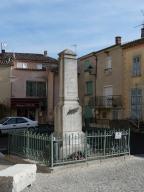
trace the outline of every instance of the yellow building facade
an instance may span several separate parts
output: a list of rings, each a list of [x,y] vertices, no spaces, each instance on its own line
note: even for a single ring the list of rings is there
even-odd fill
[[[127,43],[122,46],[123,52],[123,93],[124,113],[124,118],[127,119],[137,119],[144,120],[144,108],[143,104],[144,102],[143,98],[144,92],[144,38],[143,38]]]
[[[97,61],[97,68],[96,89],[96,108],[97,118],[100,119],[122,119],[123,117],[123,112],[122,91],[122,87],[123,81],[122,74],[123,76],[122,56],[122,51],[121,44],[116,44],[112,46],[97,52],[96,51]]]
[[[80,101],[82,105],[90,105],[92,104],[91,108],[94,108],[94,112],[95,120],[102,119],[114,120],[119,119],[123,120],[132,119],[144,121],[144,58],[144,38],[142,35],[141,38],[127,43],[121,43],[121,37],[115,37],[115,44],[95,52],[90,53],[80,58],[78,63],[80,72],[79,79],[79,91]],[[92,77],[85,69],[85,65],[89,62],[93,69],[96,75]],[[92,81],[93,88],[95,91],[90,94],[87,94],[86,87],[88,81]],[[92,100],[94,102],[88,102]]]

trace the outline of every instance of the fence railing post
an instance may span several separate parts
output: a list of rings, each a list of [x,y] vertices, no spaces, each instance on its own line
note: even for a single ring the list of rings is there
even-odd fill
[[[53,151],[53,135],[52,133],[50,138],[51,140],[51,167],[53,167],[53,154],[54,156]]]
[[[104,156],[105,158],[106,150],[106,128],[104,131]]]
[[[10,133],[8,133],[8,155],[10,155],[10,148],[11,144],[10,146],[11,139],[10,141],[11,137],[10,139]]]
[[[87,132],[86,130],[85,137],[85,142],[84,146],[85,148],[85,158],[87,162],[88,153],[87,152],[87,146],[88,148],[87,143]]]
[[[27,140],[26,145],[26,157],[29,157],[29,140],[30,134],[29,136],[29,131],[27,131],[26,134],[26,142]]]
[[[128,150],[130,156],[130,129],[129,127],[128,134]]]

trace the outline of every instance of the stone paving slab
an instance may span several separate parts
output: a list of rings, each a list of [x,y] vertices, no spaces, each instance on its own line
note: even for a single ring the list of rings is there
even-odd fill
[[[32,185],[36,178],[36,165],[34,164],[17,164],[0,171],[0,191],[5,192],[20,192],[28,186]]]
[[[78,166],[70,168],[66,168],[60,171],[49,174],[45,174],[37,173],[37,177],[36,181],[33,186],[24,190],[23,192],[80,192],[135,192],[144,192],[144,157],[137,157],[131,156],[128,158],[111,158],[105,161],[97,161],[97,163],[81,167],[82,166]]]

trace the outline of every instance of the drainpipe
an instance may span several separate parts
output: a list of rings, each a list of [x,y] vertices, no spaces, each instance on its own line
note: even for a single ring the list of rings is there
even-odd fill
[[[96,117],[97,119],[96,114],[96,87],[97,73],[97,65],[98,59],[96,53],[97,52],[94,52],[95,60],[95,96],[94,100],[95,106],[95,124],[96,122]]]

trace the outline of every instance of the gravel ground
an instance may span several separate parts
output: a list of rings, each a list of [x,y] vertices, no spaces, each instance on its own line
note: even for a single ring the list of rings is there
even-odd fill
[[[59,169],[59,168],[51,174],[47,174],[37,173],[37,178],[35,183],[31,187],[24,190],[23,192],[144,192],[144,157],[137,157],[131,156],[124,158],[123,157],[117,158],[113,158],[106,160],[101,161],[103,162],[97,161],[92,162],[90,165],[80,166],[82,165],[76,166],[72,166],[72,168],[68,168],[64,167]]]

